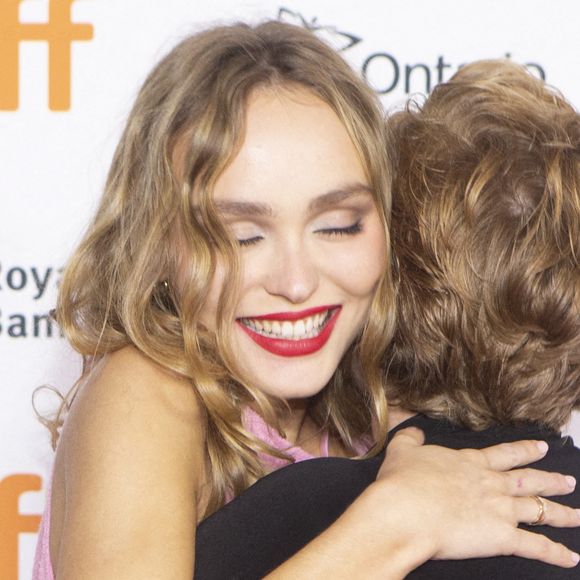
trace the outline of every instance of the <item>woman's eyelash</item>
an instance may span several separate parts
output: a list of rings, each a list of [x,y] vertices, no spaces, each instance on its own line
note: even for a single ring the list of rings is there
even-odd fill
[[[362,231],[362,225],[361,221],[357,221],[357,222],[347,227],[341,228],[326,228],[318,230],[318,233],[323,233],[321,234],[332,236],[355,235]]]
[[[259,241],[263,239],[261,236],[255,236],[250,238],[244,239],[239,239],[238,242],[240,246],[249,246],[257,244]]]

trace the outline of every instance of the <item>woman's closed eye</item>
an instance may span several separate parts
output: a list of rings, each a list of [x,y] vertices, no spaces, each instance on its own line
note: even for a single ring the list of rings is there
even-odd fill
[[[322,213],[312,222],[312,231],[316,234],[325,238],[337,240],[346,236],[355,236],[363,231],[363,225],[364,217],[375,208],[371,199],[370,201],[350,207],[341,207],[333,208]]]
[[[231,233],[240,246],[250,246],[256,244],[264,238],[263,228],[257,224],[250,222],[243,221],[243,222],[234,223],[229,225]]]
[[[263,236],[259,235],[255,236],[254,236],[247,238],[242,239],[238,238],[238,242],[240,246],[251,246],[256,244],[263,239]]]
[[[352,236],[362,232],[363,229],[361,220],[359,220],[354,223],[348,226],[342,227],[332,227],[320,228],[314,231],[315,233],[319,233],[329,237],[333,237]]]

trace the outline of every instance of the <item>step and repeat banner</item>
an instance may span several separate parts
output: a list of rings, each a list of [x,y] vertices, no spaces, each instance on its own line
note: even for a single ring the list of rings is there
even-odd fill
[[[532,72],[560,89],[576,106],[580,106],[580,50],[578,40],[580,5],[576,0],[478,0],[343,0],[225,1],[165,0],[161,3],[133,0],[0,0],[0,579],[5,580],[29,579],[37,530],[53,458],[48,431],[37,420],[31,403],[33,390],[43,384],[66,393],[80,372],[80,358],[69,348],[47,313],[53,307],[63,266],[95,208],[114,147],[137,90],[152,65],[184,36],[213,24],[276,18],[312,29],[343,54],[381,96],[386,107],[398,107],[412,94],[426,94],[438,83],[449,78],[461,64],[477,59],[505,57],[527,65]],[[45,388],[35,400],[40,414],[58,406],[57,392]],[[580,441],[580,417],[575,417],[567,430]]]

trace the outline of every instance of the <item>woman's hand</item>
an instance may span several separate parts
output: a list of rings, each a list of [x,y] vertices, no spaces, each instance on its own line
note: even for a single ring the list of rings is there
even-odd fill
[[[516,528],[519,523],[533,523],[538,517],[538,501],[532,496],[548,496],[568,494],[574,490],[575,480],[559,474],[530,469],[508,470],[540,460],[547,452],[547,444],[535,440],[501,444],[481,450],[466,449],[458,451],[431,445],[423,446],[423,435],[419,429],[409,428],[398,432],[389,445],[386,458],[378,474],[375,492],[384,494],[388,525],[396,528],[401,538],[417,548],[413,568],[428,559],[458,559],[504,555],[511,555],[538,560],[563,567],[571,567],[578,563],[578,555],[544,536]],[[560,527],[580,527],[580,511],[545,500],[545,524]]]

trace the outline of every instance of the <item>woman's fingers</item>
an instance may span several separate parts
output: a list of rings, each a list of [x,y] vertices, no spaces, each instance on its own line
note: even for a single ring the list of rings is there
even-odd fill
[[[511,551],[511,555],[537,560],[550,564],[568,568],[573,567],[579,562],[579,555],[567,548],[563,545],[552,541],[542,534],[538,534],[519,529],[515,531],[515,550]]]
[[[546,453],[546,443],[534,441],[524,441],[499,445],[482,450],[453,450],[433,445],[422,445],[424,435],[415,429],[400,431],[391,441],[377,478],[379,486],[398,509],[397,524],[406,529],[418,549],[437,559],[457,559],[512,554],[570,568],[574,564],[572,552],[543,536],[518,530],[518,523],[533,523],[542,518],[543,524],[561,527],[571,527],[580,525],[580,518],[575,510],[534,496],[554,495],[571,492],[572,487],[562,475],[526,468],[510,473],[509,469],[541,459]]]
[[[547,525],[555,527],[576,527],[580,526],[580,510],[575,509],[537,496],[516,499],[516,517],[518,522],[533,525]]]
[[[548,449],[548,444],[542,441],[528,440],[509,443],[505,443],[486,448],[479,451],[484,460],[489,468],[495,471],[505,471],[537,461],[544,457]],[[473,454],[473,450],[464,450],[465,453]]]
[[[507,493],[514,496],[535,496],[533,495],[548,496],[565,495],[571,493],[576,488],[576,482],[575,477],[528,468],[511,471],[503,474],[507,485]]]

